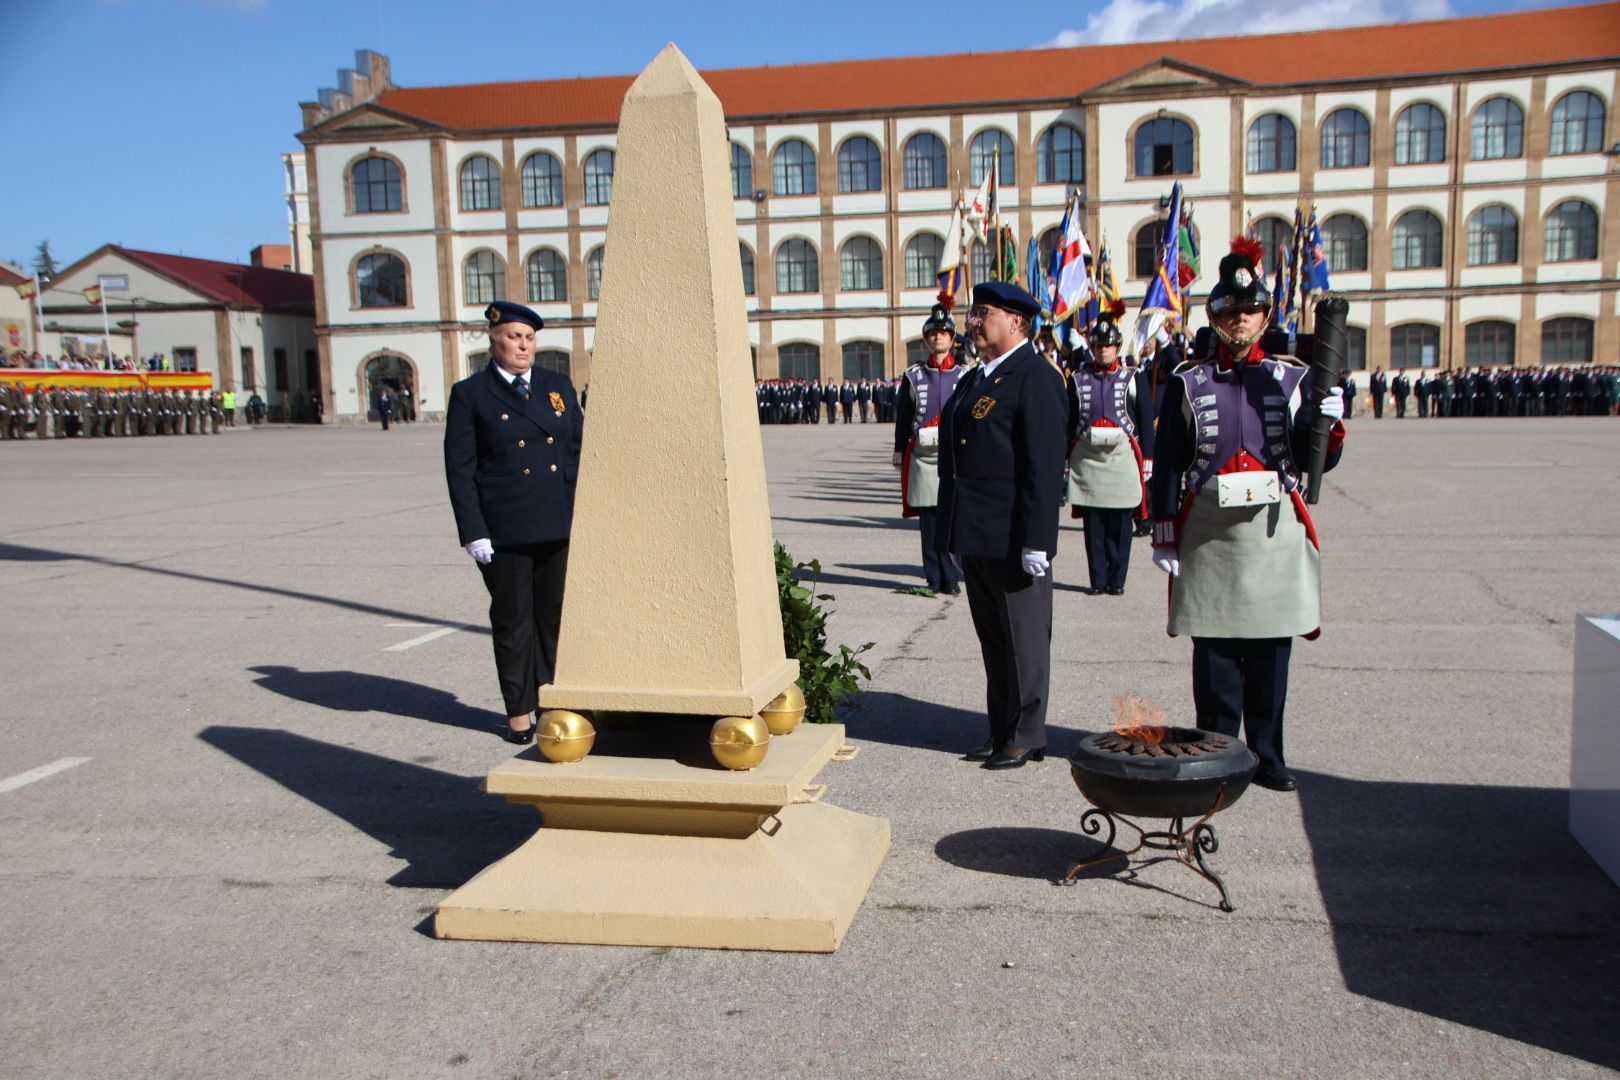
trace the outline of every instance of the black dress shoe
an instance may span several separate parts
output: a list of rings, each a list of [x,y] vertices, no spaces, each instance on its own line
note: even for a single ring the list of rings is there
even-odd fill
[[[968,752],[964,756],[964,760],[982,762],[991,759],[997,752],[994,743],[987,740],[983,745]]]
[[[1124,589],[1123,587],[1110,587],[1105,590],[1108,595],[1115,596],[1123,595]]]
[[[532,722],[529,727],[521,731],[515,730],[508,725],[504,730],[504,739],[510,743],[521,745],[527,745],[534,740],[537,725]]]
[[[1004,752],[998,752],[991,756],[981,767],[987,769],[1008,769],[1021,767],[1031,760],[1038,762],[1043,761],[1045,756],[1044,748],[1032,748],[1015,755]]]
[[[940,593],[953,596],[960,595],[962,591],[960,585],[954,583],[936,591]]]
[[[1102,590],[1094,587],[1086,586],[1077,586],[1077,591],[1084,595],[1098,595]]]
[[[1282,792],[1291,792],[1297,790],[1297,784],[1293,775],[1287,768],[1279,766],[1270,768],[1263,768],[1257,772],[1253,778],[1253,783],[1259,786],[1270,790]]]

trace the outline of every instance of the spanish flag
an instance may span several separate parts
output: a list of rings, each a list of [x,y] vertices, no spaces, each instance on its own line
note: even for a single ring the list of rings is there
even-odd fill
[[[15,286],[16,291],[19,297],[25,300],[31,299],[37,294],[37,282],[31,279]]]
[[[83,294],[86,301],[93,305],[100,305],[102,302],[102,288],[99,283],[84,289]]]

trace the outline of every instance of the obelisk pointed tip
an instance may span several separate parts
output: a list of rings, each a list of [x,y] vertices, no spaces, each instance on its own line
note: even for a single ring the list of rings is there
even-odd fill
[[[704,80],[677,45],[670,41],[643,70],[629,89],[627,99],[642,96],[661,96],[678,93],[689,93],[700,86],[708,89]]]

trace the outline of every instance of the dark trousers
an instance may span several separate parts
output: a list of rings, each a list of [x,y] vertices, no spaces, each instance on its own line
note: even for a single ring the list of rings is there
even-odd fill
[[[1384,406],[1383,396],[1375,393],[1372,397],[1372,407],[1375,418],[1382,418]]]
[[[1193,638],[1193,691],[1198,728],[1238,737],[1241,729],[1249,748],[1258,756],[1261,769],[1284,767],[1283,722],[1292,639],[1221,639]]]
[[[924,576],[929,588],[939,592],[955,587],[962,579],[946,553],[937,546],[944,539],[939,526],[937,507],[920,507],[916,509],[920,528],[922,560]]]
[[[853,412],[854,402],[841,402],[843,419],[846,424],[853,422]]]
[[[1097,590],[1111,589],[1123,590],[1128,569],[1131,546],[1133,509],[1082,507],[1090,588]]]
[[[1417,402],[1418,418],[1427,418],[1429,414],[1429,403],[1427,397],[1418,397]]]
[[[1008,558],[962,557],[972,621],[980,643],[987,680],[986,694],[990,741],[997,750],[1013,745],[1023,749],[1046,747],[1046,717],[1049,693],[1053,591],[1051,574],[1036,579],[1024,574],[1019,563]]]
[[[836,411],[837,407],[836,403],[829,402],[825,404],[827,422],[830,424],[836,423]]]
[[[1404,418],[1406,414],[1406,408],[1407,400],[1405,397],[1397,396],[1395,398],[1396,414],[1397,418]]]
[[[497,675],[508,717],[520,716],[537,711],[537,689],[553,679],[569,547],[566,541],[497,548],[491,563],[479,565],[490,598],[490,619]]]

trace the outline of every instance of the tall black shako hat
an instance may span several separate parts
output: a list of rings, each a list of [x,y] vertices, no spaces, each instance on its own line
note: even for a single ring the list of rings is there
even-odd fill
[[[1259,241],[1244,237],[1233,239],[1231,253],[1223,257],[1219,265],[1219,278],[1207,298],[1207,310],[1212,317],[1232,309],[1257,307],[1269,310],[1272,305],[1272,298],[1266,285],[1261,267],[1263,260],[1263,249]]]
[[[1095,350],[1105,346],[1122,347],[1123,339],[1117,320],[1123,318],[1127,310],[1125,303],[1121,298],[1113,301],[1102,311],[1086,332],[1087,341]]]
[[[922,332],[924,336],[936,331],[955,332],[955,325],[948,308],[942,303],[936,303],[922,328]]]
[[[504,323],[523,323],[538,331],[544,327],[543,318],[533,310],[521,304],[500,299],[489,304],[484,313],[489,328],[492,329]]]
[[[1031,321],[1040,315],[1040,303],[1025,290],[1013,283],[991,281],[975,285],[972,291],[972,306],[989,306],[1019,313]]]

